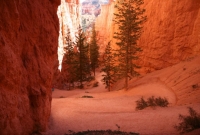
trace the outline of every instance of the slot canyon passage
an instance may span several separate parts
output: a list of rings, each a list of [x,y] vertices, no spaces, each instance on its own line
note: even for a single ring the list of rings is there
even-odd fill
[[[200,8],[200,0],[144,0],[143,6],[147,19],[143,26],[141,35],[137,42],[142,51],[138,53],[139,59],[135,62],[141,67],[138,71],[141,75],[128,81],[128,90],[124,90],[124,80],[122,79],[116,81],[112,86],[110,91],[108,91],[102,81],[102,76],[101,67],[96,69],[95,80],[88,82],[83,82],[84,87],[81,89],[76,87],[72,89],[68,90],[67,85],[66,71],[67,67],[65,62],[63,49],[66,41],[67,32],[69,29],[73,42],[76,42],[75,38],[79,25],[84,26],[83,29],[92,29],[91,22],[95,22],[95,27],[97,35],[100,56],[102,57],[107,44],[110,40],[114,41],[113,35],[117,30],[116,25],[113,21],[114,17],[113,13],[117,13],[115,6],[117,1],[95,0],[33,0],[0,0],[0,135],[34,135],[38,134],[51,135],[56,135],[73,134],[73,132],[92,130],[107,130],[139,133],[142,135],[174,135],[179,134],[179,131],[173,127],[182,121],[179,120],[179,114],[189,116],[188,107],[192,108],[200,115]],[[152,96],[157,97],[165,97],[169,103],[168,107],[148,107],[142,110],[136,110],[136,102],[142,98],[147,99]],[[200,135],[200,129],[196,129],[184,134],[188,135]],[[111,47],[116,47],[113,42],[111,42]],[[95,83],[97,87],[93,87]]]

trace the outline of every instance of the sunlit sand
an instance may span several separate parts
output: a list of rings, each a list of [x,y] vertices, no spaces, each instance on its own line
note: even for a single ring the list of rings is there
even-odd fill
[[[114,91],[108,92],[101,83],[101,74],[96,75],[100,85],[91,89],[79,89],[67,91],[68,90],[60,90],[56,89],[53,92],[52,109],[48,132],[45,134],[60,134],[69,133],[69,130],[75,131],[98,130],[105,130],[109,129],[114,130],[118,130],[116,124],[120,126],[120,131],[133,132],[144,134],[179,134],[174,125],[179,123],[178,116],[180,114],[188,114],[187,106],[189,106],[194,108],[197,112],[200,112],[200,99],[198,95],[200,95],[200,65],[199,67],[200,57],[196,57],[180,63],[171,67],[145,75],[145,76],[129,82],[129,90],[120,89],[124,86],[122,80],[113,86]],[[150,107],[143,110],[136,110],[136,101],[142,97],[147,98],[151,96],[159,97],[166,97],[170,103],[168,107],[160,108],[162,107],[150,108]],[[188,134],[199,134],[200,129]],[[94,97],[92,98],[80,98],[85,95]],[[195,84],[199,86],[198,88],[192,88]]]

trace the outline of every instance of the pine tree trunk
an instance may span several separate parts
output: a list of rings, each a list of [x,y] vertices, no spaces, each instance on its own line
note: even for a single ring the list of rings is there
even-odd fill
[[[129,45],[127,45],[126,48],[126,65],[125,69],[126,67],[125,74],[125,89],[127,92],[128,88],[128,49]]]
[[[82,76],[82,64],[84,64],[82,63],[82,57],[81,57],[83,52],[82,52],[82,45],[80,45],[80,48],[79,49],[80,49],[79,59],[80,59],[80,83],[81,83],[80,87],[82,88],[82,78],[83,76]],[[81,44],[81,43],[80,43]]]

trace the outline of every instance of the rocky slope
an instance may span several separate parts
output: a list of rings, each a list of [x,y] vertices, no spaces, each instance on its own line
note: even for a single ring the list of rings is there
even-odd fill
[[[200,99],[198,95],[200,94],[200,65],[199,67],[200,60],[200,56],[196,56],[198,57],[192,57],[172,66],[147,74],[140,78],[139,79],[130,81],[130,86],[128,87],[132,88],[136,87],[145,83],[152,83],[157,82],[161,83],[170,89],[174,93],[176,97],[176,102],[173,104],[178,106],[183,105],[187,105],[191,104],[200,103]],[[154,91],[156,91],[155,88]]]
[[[60,4],[60,0],[34,0],[36,1],[28,0],[1,0],[0,3],[0,75],[0,102],[1,106],[0,113],[0,135],[9,135],[13,134],[18,135],[25,135],[40,131],[46,130],[48,120],[50,115],[51,103],[51,88],[54,68],[57,63],[57,53],[59,24],[57,14],[56,14],[58,5]]]

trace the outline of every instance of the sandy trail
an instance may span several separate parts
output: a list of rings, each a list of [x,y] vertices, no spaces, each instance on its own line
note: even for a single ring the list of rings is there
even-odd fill
[[[120,130],[122,131],[137,132],[141,134],[178,134],[176,130],[172,127],[178,122],[178,114],[187,114],[186,106],[181,106],[175,107],[173,106],[165,108],[160,108],[158,107],[154,109],[148,108],[144,110],[138,111],[135,110],[135,101],[139,99],[142,96],[159,95],[158,91],[155,93],[147,91],[147,92],[141,92],[143,88],[144,91],[150,85],[145,85],[136,88],[136,92],[130,91],[123,91],[123,90],[111,92],[97,93],[86,93],[86,94],[95,97],[93,98],[81,98],[80,99],[81,95],[85,95],[85,93],[74,95],[72,97],[64,98],[54,98],[52,102],[52,109],[51,124],[50,129],[48,133],[58,135],[56,134],[63,135],[64,133],[68,133],[68,130],[76,131],[95,130],[106,130],[108,129],[117,130],[116,124],[120,125]],[[160,92],[160,96],[168,94],[168,98],[171,102],[171,103],[175,101],[174,93],[163,88]],[[199,106],[199,104],[196,104],[191,106],[195,108],[196,110]],[[61,95],[62,91],[61,90],[57,90]],[[155,87],[160,85],[158,84],[154,84]]]
[[[168,125],[173,125],[176,123],[179,113],[177,111],[181,112],[185,109],[173,108],[175,107],[161,108],[157,108],[154,110],[150,108],[140,111],[136,111],[135,108],[136,106],[135,101],[142,97],[146,98],[152,96],[152,95],[157,96],[166,97],[172,105],[176,102],[176,98],[173,92],[160,82],[154,82],[144,84],[133,88],[128,91],[121,90],[117,91],[107,92],[103,87],[102,91],[98,88],[88,89],[86,94],[83,90],[64,91],[56,89],[53,93],[52,109],[51,124],[52,124],[48,133],[51,134],[56,134],[62,135],[70,130],[74,131],[95,130],[105,130],[109,129],[116,130],[118,129],[116,125],[117,123],[120,127],[121,131],[137,132],[141,134],[150,134],[148,133],[159,134],[161,133],[166,134],[177,134],[177,132],[173,127]],[[84,95],[94,96],[94,98],[80,98]],[[56,97],[63,96],[67,98],[56,98]],[[173,114],[170,112],[177,112]],[[162,122],[165,121],[165,123]]]
[[[194,108],[197,112],[200,112],[200,105],[199,98],[194,100],[192,99],[191,103],[185,103],[181,105],[177,105],[177,101],[184,99],[180,96],[177,97],[182,89],[186,89],[184,85],[181,89],[181,87],[176,91],[169,86],[174,86],[173,81],[165,78],[169,73],[172,74],[173,70],[177,68],[171,66],[171,71],[169,68],[163,71],[159,71],[142,78],[129,85],[129,90],[125,91],[121,88],[123,83],[119,82],[116,86],[115,91],[108,92],[104,87],[100,81],[101,79],[101,74],[98,73],[99,87],[95,87],[91,89],[81,90],[78,89],[70,91],[60,90],[56,89],[53,93],[52,108],[50,123],[48,132],[45,133],[48,135],[63,135],[70,130],[77,132],[77,131],[94,130],[108,130],[106,129],[116,130],[118,129],[116,124],[120,125],[120,131],[135,132],[139,133],[142,135],[171,135],[180,134],[174,129],[174,125],[179,123],[178,116],[180,114],[188,114],[187,106],[189,106]],[[137,111],[135,109],[136,105],[135,101],[142,97],[147,98],[151,96],[156,96],[166,97],[170,103],[169,107],[163,108],[158,107],[154,108],[148,108],[143,110]],[[197,80],[192,79],[188,82],[194,81],[199,82],[198,77],[200,77],[200,74],[195,74],[197,79]],[[92,96],[94,98],[80,98],[85,95]],[[200,89],[196,89],[195,92],[200,95]],[[190,97],[184,97],[185,102],[187,98],[190,99]],[[187,71],[191,77],[191,72]],[[173,73],[173,78],[177,78],[176,77]],[[192,67],[192,64],[187,64],[191,67]],[[186,73],[183,77],[188,75]],[[196,134],[200,133],[198,130]],[[178,66],[182,66],[180,63]],[[197,63],[196,65],[200,69]],[[178,73],[177,76],[181,76]],[[187,90],[190,91],[190,87]],[[66,98],[60,98],[61,96]]]

